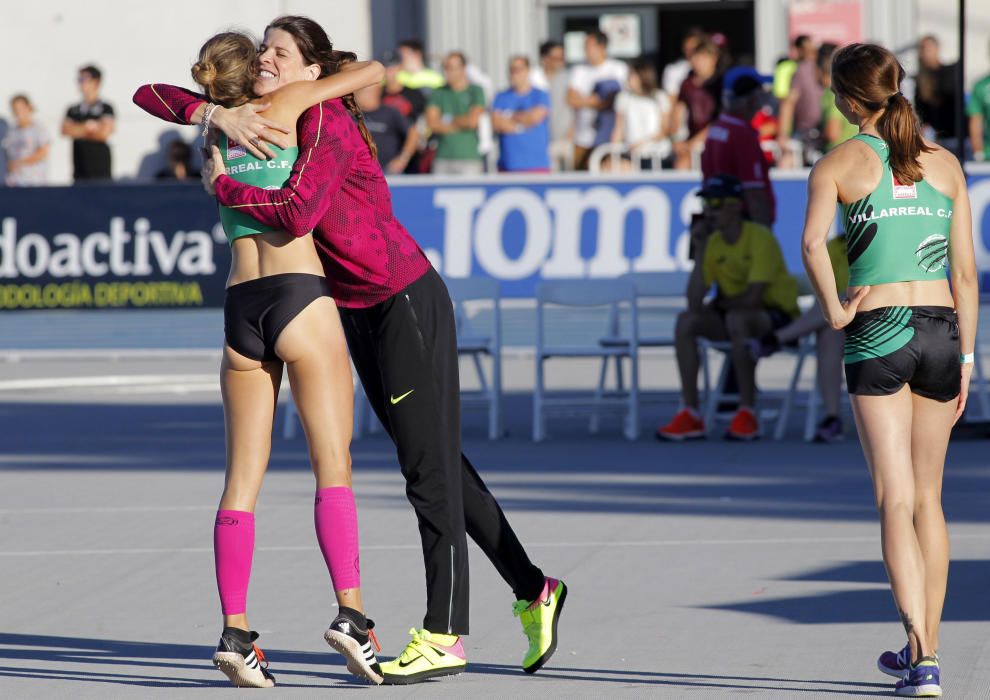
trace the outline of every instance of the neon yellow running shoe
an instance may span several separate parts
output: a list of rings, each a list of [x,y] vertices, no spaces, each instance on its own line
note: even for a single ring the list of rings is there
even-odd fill
[[[513,614],[520,618],[524,632],[529,640],[529,648],[522,662],[523,670],[528,673],[535,673],[545,665],[557,648],[557,624],[567,593],[567,588],[563,582],[547,577],[543,594],[537,601],[516,601],[513,605]]]
[[[424,629],[418,630],[414,628],[409,630],[413,638],[398,658],[381,664],[384,685],[400,685],[417,683],[432,678],[459,674],[465,670],[467,665],[465,653],[459,635],[432,634]]]

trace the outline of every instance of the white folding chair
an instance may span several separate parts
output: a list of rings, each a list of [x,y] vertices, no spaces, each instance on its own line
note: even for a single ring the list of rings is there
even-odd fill
[[[499,282],[493,278],[473,277],[444,280],[453,302],[457,337],[458,354],[471,357],[480,386],[479,391],[461,391],[462,403],[469,405],[477,403],[487,406],[489,419],[488,432],[489,439],[495,440],[502,436],[502,363],[501,358],[502,342],[501,297]],[[491,326],[487,333],[478,334],[466,307],[466,302],[483,302],[491,305]],[[481,360],[481,356],[489,356],[492,364],[491,377],[487,379]]]
[[[544,281],[537,286],[536,310],[537,316],[536,375],[533,402],[533,441],[542,441],[546,435],[546,417],[548,413],[569,414],[580,412],[618,411],[625,414],[624,435],[632,441],[638,436],[638,385],[638,323],[635,286],[629,278]],[[592,358],[609,356],[628,357],[630,361],[631,382],[629,391],[619,396],[598,396],[597,390],[588,399],[571,395],[561,398],[547,396],[545,384],[544,363],[551,358]],[[627,343],[616,346],[604,344],[595,336],[565,344],[549,344],[546,339],[546,306],[585,307],[610,307],[616,304],[625,304],[630,310],[630,330]]]
[[[662,316],[677,315],[686,305],[686,290],[690,272],[684,271],[668,272],[630,273],[624,277],[633,283],[636,295],[639,327],[638,332],[640,348],[661,348],[674,346],[673,324],[664,332],[656,334],[643,334],[643,324],[648,317],[652,317],[644,306],[643,301],[664,301],[677,300],[684,303],[662,307]],[[620,304],[616,303],[609,308],[608,333],[598,340],[601,345],[615,348],[628,347],[630,338],[621,331]],[[602,357],[597,394],[599,398],[604,397],[609,360],[613,360],[616,378],[616,392],[624,393],[624,383],[621,354]],[[593,434],[598,431],[599,415],[591,416],[590,429]],[[640,388],[638,394],[641,403],[647,397]],[[650,311],[657,310],[651,307]]]

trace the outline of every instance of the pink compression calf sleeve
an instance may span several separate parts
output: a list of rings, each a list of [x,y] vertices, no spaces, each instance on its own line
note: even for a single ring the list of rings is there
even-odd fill
[[[255,538],[255,518],[253,513],[233,510],[218,510],[215,522],[214,535],[214,546],[216,577],[223,615],[234,615],[244,613],[246,609],[247,590],[250,576]]]
[[[330,487],[317,490],[314,511],[315,525],[318,541],[331,577],[334,590],[338,591],[360,587],[360,571],[357,514],[352,488],[347,487]]]

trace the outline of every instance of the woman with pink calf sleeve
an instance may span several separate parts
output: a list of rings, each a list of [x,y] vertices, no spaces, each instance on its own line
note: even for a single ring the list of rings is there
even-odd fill
[[[227,453],[225,485],[213,529],[216,575],[224,627],[212,662],[238,687],[271,687],[276,684],[247,620],[247,599],[255,539],[255,507],[270,456],[272,427],[283,370],[287,370],[293,396],[306,436],[316,482],[314,515],[317,538],[328,568],[339,611],[323,638],[346,657],[349,672],[378,684],[383,678],[371,644],[376,642],[361,599],[357,516],[351,484],[350,440],[352,427],[353,385],[349,356],[338,313],[311,236],[295,237],[282,230],[256,225],[229,207],[221,207],[221,219],[233,253],[224,306],[225,338],[221,374]],[[321,41],[305,43],[296,36],[309,20],[283,16],[268,26],[261,47],[242,34],[230,31],[214,36],[203,47],[192,74],[214,104],[202,105],[185,117],[219,125],[239,109],[257,112],[264,94],[269,131],[279,123],[293,124],[310,106],[343,95],[345,105],[352,90],[380,81],[385,69],[373,62],[338,74],[341,65],[355,57],[335,51],[324,33]],[[232,173],[249,182],[275,170],[278,182],[287,177],[299,152],[294,129],[272,138],[278,154],[263,167],[258,137],[248,134],[243,145],[224,135],[212,149],[212,159],[204,164],[204,181],[210,185],[229,166]],[[134,100],[143,106],[165,105],[166,88],[152,85],[140,88]]]

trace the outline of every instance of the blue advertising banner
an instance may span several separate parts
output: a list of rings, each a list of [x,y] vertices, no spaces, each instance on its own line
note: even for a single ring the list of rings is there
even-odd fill
[[[482,275],[499,279],[506,297],[532,297],[541,278],[613,277],[627,273],[688,269],[688,231],[691,215],[698,210],[697,181],[689,175],[663,173],[658,176],[514,176],[502,175],[468,179],[416,176],[395,178],[391,184],[395,212],[443,275],[452,278]],[[230,254],[213,201],[196,185],[117,185],[56,188],[0,188],[0,309],[91,308],[165,308],[221,305]],[[790,269],[800,271],[800,238],[805,206],[806,175],[781,173],[773,179],[778,205],[776,231]],[[990,250],[983,234],[990,233],[990,168],[975,166],[970,179],[978,266],[990,274]]]

